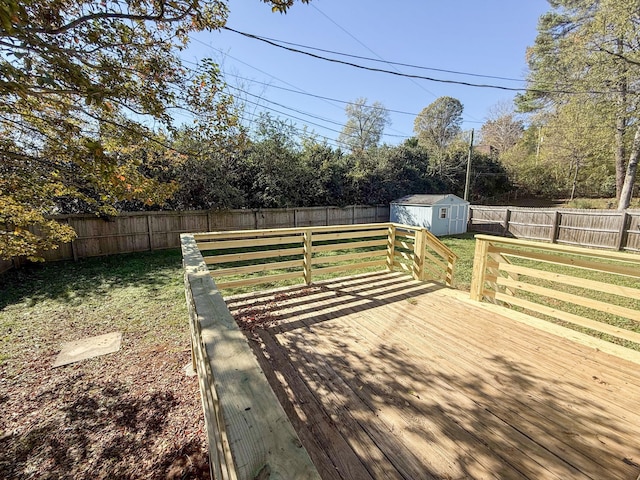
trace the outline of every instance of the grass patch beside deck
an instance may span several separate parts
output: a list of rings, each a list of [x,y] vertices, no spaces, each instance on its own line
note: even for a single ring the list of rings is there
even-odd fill
[[[0,478],[30,478],[41,475],[51,478],[171,478],[209,479],[209,471],[204,424],[196,377],[186,377],[184,368],[190,361],[189,329],[180,252],[175,250],[32,265],[0,275],[0,407],[4,413],[0,419]],[[50,368],[62,343],[116,331],[124,332],[121,351],[55,369]]]

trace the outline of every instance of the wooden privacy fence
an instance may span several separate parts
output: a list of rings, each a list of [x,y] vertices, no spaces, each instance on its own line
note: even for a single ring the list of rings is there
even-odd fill
[[[477,235],[471,290],[471,299],[479,301],[486,299],[493,302],[502,302],[521,309],[568,323],[579,329],[595,332],[597,336],[623,344],[630,342],[640,345],[640,254],[613,252],[482,235]]]
[[[636,210],[619,211],[605,210],[579,210],[565,209],[559,210],[505,207],[470,206],[469,230],[472,231],[531,240],[547,241],[553,243],[640,252],[640,211]]]
[[[344,208],[336,207],[315,207],[272,209],[242,209],[222,211],[135,212],[124,212],[115,217],[103,218],[92,215],[61,215],[51,217],[74,228],[78,236],[73,242],[61,245],[58,249],[41,253],[45,261],[53,261],[142,251],[180,247],[180,233],[192,232],[237,230],[307,226],[385,222],[389,221],[389,206],[349,206]],[[0,261],[0,273],[14,267],[15,261]]]
[[[390,223],[358,225],[254,230],[250,231],[214,232],[193,235],[199,249],[204,255],[204,262],[211,267],[211,273],[217,280],[217,288],[229,288],[282,281],[299,278],[309,284],[314,277],[340,272],[344,273],[354,270],[379,267],[391,270],[398,269],[409,272],[416,280],[431,278],[452,286],[455,254],[426,229]]]
[[[198,375],[209,446],[210,463],[213,478],[246,480],[274,478],[291,479],[320,479],[318,474],[269,384],[244,336],[227,308],[219,288],[269,283],[278,280],[298,278],[309,284],[314,276],[347,272],[357,268],[403,269],[419,280],[434,275],[451,285],[456,255],[425,229],[389,223],[377,224],[252,230],[181,235],[186,295],[190,321],[193,362]],[[216,285],[213,278],[237,276],[241,278]]]

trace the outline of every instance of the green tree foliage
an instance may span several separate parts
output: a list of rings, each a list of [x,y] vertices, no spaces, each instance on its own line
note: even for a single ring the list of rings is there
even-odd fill
[[[421,111],[416,118],[414,122],[414,131],[419,141],[429,152],[433,160],[432,165],[442,173],[447,150],[451,144],[461,132],[463,106],[460,101],[452,97],[444,96],[437,99]]]
[[[537,37],[534,45],[528,52],[530,71],[529,80],[531,91],[517,99],[521,108],[527,110],[538,110],[544,108],[554,111],[561,110],[575,98],[578,106],[610,112],[608,124],[614,147],[611,153],[616,173],[616,191],[620,201],[620,209],[629,205],[639,152],[631,137],[632,133],[640,128],[640,123],[637,113],[639,97],[635,91],[640,77],[640,13],[636,0],[604,0],[597,2],[582,0],[552,0],[551,4],[552,10],[540,18]]]
[[[367,105],[367,98],[358,98],[355,102],[348,104],[345,109],[347,117],[347,121],[338,138],[338,142],[344,145],[352,152],[360,154],[371,148],[378,146],[383,134],[385,127],[390,124],[390,118],[389,113],[385,107],[379,102],[375,102],[371,105]]]
[[[226,20],[226,2],[219,0],[133,0],[129,1],[37,0],[26,2],[0,0],[0,256],[5,258],[21,254],[36,260],[39,250],[55,247],[58,242],[67,241],[75,234],[69,227],[45,220],[44,214],[55,213],[60,205],[79,205],[100,213],[114,214],[114,201],[135,199],[148,204],[163,202],[175,189],[175,184],[165,184],[144,174],[143,160],[131,154],[132,145],[149,144],[164,145],[158,128],[170,133],[174,130],[173,111],[186,108],[196,119],[198,129],[210,139],[224,138],[237,122],[231,99],[222,92],[222,84],[216,64],[205,62],[194,72],[183,67],[177,52],[187,46],[190,32],[220,28]],[[285,12],[292,1],[267,1],[275,10]]]

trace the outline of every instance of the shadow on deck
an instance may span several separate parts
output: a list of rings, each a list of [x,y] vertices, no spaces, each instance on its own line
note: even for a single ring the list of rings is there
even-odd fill
[[[323,479],[465,479],[469,478],[572,479],[637,479],[640,472],[639,411],[640,373],[634,364],[513,320],[506,309],[502,315],[464,301],[459,293],[436,284],[420,283],[401,274],[381,272],[229,298],[225,301],[238,323],[242,326],[265,374]]]

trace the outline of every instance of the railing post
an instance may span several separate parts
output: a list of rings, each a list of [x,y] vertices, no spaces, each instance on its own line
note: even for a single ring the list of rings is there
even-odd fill
[[[312,271],[311,273],[312,265],[312,230],[308,229],[303,233],[304,243],[303,249],[304,253],[303,263],[304,273],[304,279],[306,284],[310,286],[312,279]]]
[[[395,251],[395,244],[396,228],[392,223],[388,228],[387,251],[387,269],[390,271],[394,271]]]
[[[486,274],[487,259],[488,255],[489,243],[488,241],[476,238],[476,243],[474,255],[474,259],[472,277],[472,281],[470,291],[470,296],[472,300],[481,301],[483,297],[483,293]]]
[[[414,246],[413,278],[417,280],[423,281],[425,276],[424,269],[424,265],[426,254],[427,230],[423,228],[415,231]]]

